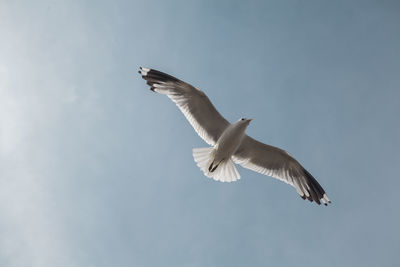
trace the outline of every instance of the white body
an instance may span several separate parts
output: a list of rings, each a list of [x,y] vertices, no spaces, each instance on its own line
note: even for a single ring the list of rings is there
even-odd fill
[[[207,177],[213,178],[214,180],[224,182],[231,182],[240,179],[240,176],[232,159],[232,157],[240,145],[245,135],[245,131],[251,119],[241,119],[235,123],[229,125],[222,133],[213,147],[205,148],[197,148],[193,149],[193,154],[194,160]]]
[[[222,134],[220,138],[218,139],[217,143],[214,147],[215,151],[214,158],[215,165],[226,159],[230,159],[230,158],[236,151],[240,145],[242,140],[245,135],[245,130],[249,124],[250,120],[240,120],[228,126]]]

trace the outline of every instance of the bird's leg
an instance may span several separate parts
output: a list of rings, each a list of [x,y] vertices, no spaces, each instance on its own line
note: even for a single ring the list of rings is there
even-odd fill
[[[214,160],[209,167],[208,169],[210,172],[214,172],[221,162],[221,161],[217,164],[214,166],[213,167],[214,162]]]

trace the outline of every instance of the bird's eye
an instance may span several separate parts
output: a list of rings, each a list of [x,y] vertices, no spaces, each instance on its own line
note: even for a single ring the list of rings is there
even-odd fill
[[[242,118],[241,118],[242,121],[246,119]]]

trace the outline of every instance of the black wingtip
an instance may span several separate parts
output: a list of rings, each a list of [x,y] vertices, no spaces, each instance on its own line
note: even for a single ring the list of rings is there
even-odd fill
[[[308,189],[306,189],[309,195],[307,199],[312,202],[316,202],[319,206],[322,202],[326,207],[328,203],[331,203],[324,190],[321,186],[316,180],[308,171],[303,168],[303,174],[307,179],[307,185]]]

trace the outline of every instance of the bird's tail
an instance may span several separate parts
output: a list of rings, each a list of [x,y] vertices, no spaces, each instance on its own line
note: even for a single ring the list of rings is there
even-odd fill
[[[240,175],[237,170],[235,165],[231,158],[224,160],[220,162],[214,162],[214,157],[215,151],[213,147],[206,148],[193,148],[193,155],[194,159],[198,166],[203,172],[206,176],[212,178],[217,181],[226,182],[231,182],[240,179]]]

